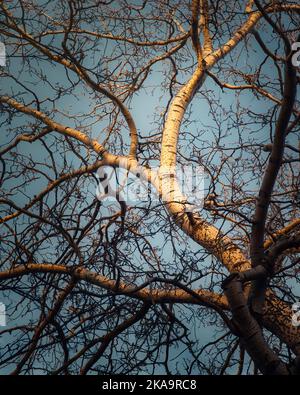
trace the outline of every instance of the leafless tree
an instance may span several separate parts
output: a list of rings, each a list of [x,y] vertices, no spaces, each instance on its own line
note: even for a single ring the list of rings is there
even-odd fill
[[[299,102],[296,95],[299,73],[294,43],[299,41],[300,7],[297,1],[127,0],[53,0],[13,0],[1,2],[0,33],[7,52],[7,65],[1,68],[1,236],[0,299],[6,304],[8,326],[1,328],[0,367],[5,374],[116,374],[156,373],[173,374],[300,374],[300,328],[293,319],[292,306],[299,295],[299,153]],[[127,204],[117,199],[111,207],[97,197],[97,169],[120,168],[149,182],[159,198],[149,200],[148,204]],[[177,181],[176,168],[181,164],[202,166],[205,172],[204,206],[196,212],[187,210],[189,204]]]

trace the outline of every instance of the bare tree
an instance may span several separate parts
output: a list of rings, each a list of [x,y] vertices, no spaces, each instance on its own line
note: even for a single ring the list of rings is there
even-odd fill
[[[8,326],[1,329],[0,365],[3,373],[20,374],[156,373],[177,374],[300,374],[300,329],[293,317],[292,307],[299,294],[299,109],[296,92],[299,79],[294,42],[299,41],[300,6],[296,1],[122,0],[57,0],[53,1],[13,0],[1,3],[0,35],[7,52],[7,65],[1,68],[1,244],[0,299],[6,304]],[[97,170],[119,168],[150,183],[160,199],[151,199],[145,204],[126,204],[118,196],[112,206],[97,197]],[[188,209],[190,205],[177,180],[177,165],[203,166],[205,173],[204,206],[197,211]]]

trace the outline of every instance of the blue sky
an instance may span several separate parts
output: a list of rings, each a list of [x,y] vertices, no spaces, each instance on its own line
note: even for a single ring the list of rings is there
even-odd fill
[[[166,104],[169,98],[166,93],[161,87],[164,81],[164,76],[162,72],[168,65],[168,59],[162,64],[158,64],[154,66],[141,91],[137,92],[130,103],[130,109],[135,120],[140,136],[144,137],[157,131],[153,119]],[[60,84],[65,87],[69,85],[65,72],[61,66],[50,65],[35,58],[31,60],[32,67],[41,69],[46,81],[39,81],[27,70],[21,72],[22,67],[21,60],[11,56],[11,48],[7,44],[7,65],[3,70],[16,75],[20,82],[28,86],[39,96],[40,100],[47,100],[42,105],[42,110],[52,110],[52,105],[48,100],[53,93],[49,83],[53,86]],[[218,116],[243,107],[262,115],[275,105],[263,98],[257,99],[248,90],[238,94],[234,91],[226,90],[222,91],[211,78],[207,77],[203,87],[209,91],[209,96],[219,101],[220,105]],[[70,119],[57,112],[54,117],[57,121],[67,122],[69,126],[79,126],[81,122],[77,115],[88,113],[95,103],[95,98],[89,90],[81,84],[72,90],[72,95],[65,96],[55,102],[55,109],[65,112],[70,112]],[[200,91],[193,100],[191,107],[192,111],[188,118],[189,124],[183,125],[182,130],[188,130],[192,137],[197,138],[200,129],[207,128],[206,138],[213,141],[213,130],[216,125],[213,119],[207,100]],[[232,66],[250,74],[263,61],[264,56],[252,36],[248,43],[251,49],[247,57],[240,53],[243,44],[239,45],[230,56]],[[225,137],[222,141],[226,149],[237,144],[237,135],[233,120],[225,117],[225,121],[222,125]],[[40,178],[14,197],[17,204],[21,206],[25,204],[28,198],[26,194],[35,195],[45,186],[45,179]],[[207,341],[211,340],[214,326],[200,324],[200,328],[195,328],[192,321],[189,328],[193,337],[200,339],[200,343],[204,345]],[[41,161],[45,154],[40,143],[36,141],[33,145],[21,144],[18,148],[18,152],[30,155],[34,161]],[[158,248],[164,246],[161,252],[161,259],[167,263],[173,260],[173,248],[169,240],[166,244],[159,234],[153,241]],[[98,122],[96,117],[91,116],[88,121],[92,124],[87,127],[91,134],[102,141],[105,136],[101,131],[107,127],[107,120]],[[16,89],[21,89],[10,78],[6,78],[0,88],[1,94],[15,95]],[[185,236],[181,234],[182,244],[179,248],[189,251],[193,254],[199,252],[199,246]],[[269,141],[269,124],[254,135],[256,143],[264,143]],[[179,141],[180,152],[187,156],[192,155],[189,140]],[[249,180],[249,190],[254,190],[258,188],[260,180],[251,181],[249,174],[244,174],[244,181]],[[13,120],[13,127],[19,126],[21,131],[26,117],[21,116]],[[266,61],[265,70],[269,69],[270,75],[275,75],[275,69],[271,61]],[[12,140],[11,135],[1,136],[1,146]],[[96,185],[91,182],[88,199],[91,199],[96,190]],[[244,124],[243,133],[251,135],[253,126]],[[291,134],[287,142],[293,145],[297,144],[296,135]],[[0,292],[0,300],[5,301],[12,296]],[[268,43],[269,33],[268,28],[262,35],[263,39]],[[78,167],[79,161],[74,155],[72,162],[74,169]],[[185,352],[182,344],[179,349],[171,351],[175,354]],[[123,130],[124,141],[128,143],[128,130]],[[27,100],[32,100],[33,95],[28,94],[21,96]],[[216,167],[220,163],[221,157],[214,157]],[[245,151],[240,161],[249,159]],[[275,49],[277,42],[270,43],[270,49]],[[14,296],[10,301],[13,305],[16,301]],[[158,368],[156,373],[161,373],[163,368]],[[7,339],[3,337],[0,341],[6,343]],[[243,119],[247,120],[247,115],[242,114]],[[206,189],[210,188],[206,179]],[[211,70],[219,75],[217,69]],[[205,263],[210,266],[210,259]],[[219,79],[226,78],[221,74]],[[6,185],[8,189],[14,186]],[[57,167],[61,166],[58,160]],[[23,226],[20,222],[19,229]],[[10,322],[8,318],[8,327]]]

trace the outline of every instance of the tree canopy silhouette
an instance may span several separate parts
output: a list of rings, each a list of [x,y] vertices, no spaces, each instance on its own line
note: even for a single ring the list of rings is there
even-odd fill
[[[300,374],[300,327],[293,317],[292,305],[299,301],[299,182],[299,105],[296,88],[300,78],[295,43],[299,41],[300,5],[295,1],[127,0],[105,1],[57,0],[51,1],[14,0],[1,3],[0,37],[6,48],[6,65],[1,67],[1,219],[0,301],[6,305],[7,325],[1,329],[0,365],[3,372],[14,374],[132,374],[141,373],[186,374]],[[100,169],[119,169],[148,183],[154,192],[146,203],[121,201],[119,194],[108,201],[97,196]],[[177,179],[178,166],[203,168],[205,178],[202,205],[192,211]]]

